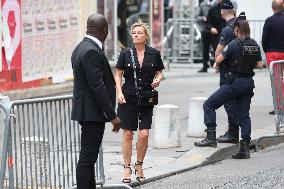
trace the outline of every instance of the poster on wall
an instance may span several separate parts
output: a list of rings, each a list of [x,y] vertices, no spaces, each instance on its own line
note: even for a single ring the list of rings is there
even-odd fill
[[[152,44],[154,48],[161,50],[162,46],[163,36],[163,27],[164,19],[163,21],[164,16],[163,15],[164,11],[163,7],[164,3],[164,0],[156,0],[152,1]]]
[[[80,39],[79,16],[79,1],[75,0],[58,0],[54,1],[36,0],[30,1],[26,0],[22,0],[22,17],[23,23],[22,34],[23,48],[22,46],[23,60],[23,66],[22,70],[23,76],[23,81],[29,81],[43,78],[52,77],[55,83],[64,81],[68,76],[72,76],[72,69],[70,59],[72,51]]]
[[[21,64],[21,6],[21,0],[1,0],[2,28],[1,26],[2,33],[1,37],[3,41],[2,42],[3,46],[1,45],[2,49],[1,56],[2,62],[0,76],[0,90],[6,89],[11,87],[12,80],[15,81],[19,78],[20,80],[21,76],[17,75],[17,71],[21,70],[22,65]]]
[[[24,81],[28,81],[42,78],[40,77],[44,71],[45,67],[42,67],[43,63],[40,61],[44,54],[44,38],[46,27],[44,21],[43,12],[42,7],[43,9],[43,3],[39,0],[30,1],[24,0],[22,3],[22,20],[23,24],[22,33],[22,43],[23,41],[22,50],[23,62],[22,75]]]
[[[0,55],[0,73],[2,70],[2,39],[3,41],[2,36],[2,21],[0,21],[0,37],[1,35],[0,44],[1,48]],[[2,20],[2,9],[0,9],[0,17]]]
[[[115,23],[116,17],[115,12],[116,0],[106,0],[105,5],[105,14],[104,14],[107,19],[108,23],[108,35],[105,41],[105,53],[107,57],[110,62],[114,62],[116,59],[115,47],[116,43],[115,36]]]

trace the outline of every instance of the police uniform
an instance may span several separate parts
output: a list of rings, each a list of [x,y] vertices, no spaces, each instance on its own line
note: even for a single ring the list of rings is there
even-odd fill
[[[233,18],[229,20],[228,19],[227,25],[222,31],[221,35],[220,36],[219,44],[225,46],[230,42],[236,38],[233,31],[234,31],[234,23],[236,19],[237,18]],[[230,127],[234,127],[238,128],[239,127],[238,116],[237,112],[235,111],[237,106],[236,101],[232,100],[224,105],[224,107],[227,113],[228,117],[229,128]],[[220,86],[224,84],[225,82],[225,74],[227,71],[227,69],[226,64],[221,64],[220,67]]]
[[[250,141],[251,129],[251,124],[249,114],[251,99],[253,95],[254,82],[252,78],[254,74],[253,69],[255,66],[257,61],[261,61],[261,56],[259,48],[257,44],[253,39],[249,38],[243,39],[236,39],[229,43],[223,50],[222,55],[228,60],[227,62],[228,70],[227,74],[226,83],[222,85],[219,89],[208,98],[208,102],[214,102],[210,104],[206,103],[204,104],[205,110],[204,115],[206,127],[216,127],[216,117],[215,110],[227,102],[234,99],[237,101],[238,107],[236,110],[239,112],[239,120],[241,128],[241,136],[245,141]]]
[[[237,107],[237,101],[236,103],[235,99],[224,104],[224,108],[228,116],[228,122],[229,126],[228,130],[225,134],[220,136],[217,140],[219,141],[217,142],[223,142],[238,143],[239,139],[239,129],[238,112],[236,111]],[[227,21],[226,26],[222,31],[220,35],[219,44],[225,47],[229,43],[237,37],[234,34],[234,25],[236,18],[234,17]],[[220,70],[219,68],[220,74],[220,86],[226,83],[226,77],[225,75],[228,71],[227,65],[226,62],[228,60],[224,60],[224,61],[220,66]],[[234,9],[234,7],[231,1],[227,0],[223,0],[221,3],[221,9]],[[209,103],[211,102],[206,102]]]
[[[138,117],[139,119],[139,130],[146,129],[151,129],[152,121],[153,110],[153,106],[138,106],[137,96],[136,94],[137,90],[135,84],[134,73],[130,50],[127,50],[120,53],[116,66],[116,68],[124,71],[123,74],[125,81],[122,87],[122,91],[125,98],[126,102],[125,104],[118,104],[118,115],[121,120],[121,128],[136,131],[138,127]],[[152,89],[151,85],[155,76],[155,71],[160,71],[164,69],[164,66],[161,57],[160,52],[157,50],[148,46],[145,46],[145,50],[143,62],[141,69],[138,61],[136,49],[134,47],[133,50],[134,57],[136,68],[137,86],[139,90],[150,90]]]
[[[234,23],[236,19],[235,17],[227,21],[226,26],[222,31],[220,35],[219,44],[225,46],[234,39],[237,37],[234,34]]]
[[[253,94],[254,82],[253,78],[254,74],[253,70],[256,65],[258,61],[261,61],[261,56],[260,49],[256,42],[252,38],[247,37],[242,39],[236,39],[231,42],[226,46],[222,52],[222,54],[228,61],[226,62],[228,69],[226,83],[221,86],[217,91],[212,94],[204,104],[204,117],[205,123],[207,127],[207,137],[202,141],[198,143],[194,143],[198,146],[216,146],[216,114],[215,110],[217,109],[229,101],[236,100],[238,106],[236,110],[239,114],[239,119],[241,130],[241,135],[242,139],[240,143],[241,145],[240,151],[231,157],[238,159],[245,159],[250,157],[249,152],[249,146],[251,138],[251,122],[249,113],[251,100]],[[224,62],[220,63],[223,64]]]
[[[218,90],[211,95],[205,102],[203,105],[204,113],[204,122],[207,127],[207,137],[202,141],[193,143],[197,146],[203,147],[208,146],[215,147],[217,146],[216,139],[216,114],[215,110],[227,103],[233,100],[236,101],[237,106],[235,107],[234,111],[238,113],[238,118],[241,128],[242,137],[241,146],[246,146],[249,144],[251,131],[251,125],[249,115],[250,104],[253,93],[254,83],[252,77],[254,74],[253,70],[258,61],[261,61],[261,57],[259,48],[256,42],[250,38],[245,38],[243,39],[235,39],[226,46],[221,53],[225,58],[221,64],[223,68],[224,78],[223,83]],[[247,153],[238,153],[237,158],[249,158],[249,153],[247,149],[240,152],[244,151]],[[239,20],[245,20],[245,16],[242,12],[233,25],[239,25]],[[238,141],[239,132],[237,127],[237,132],[234,132],[234,136],[236,136]],[[231,132],[229,126],[229,130],[227,133]],[[229,136],[227,139],[231,139]]]

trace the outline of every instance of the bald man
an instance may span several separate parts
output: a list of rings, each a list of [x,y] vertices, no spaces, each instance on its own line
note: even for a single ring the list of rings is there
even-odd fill
[[[103,15],[97,14],[91,14],[87,21],[87,31],[85,37],[77,46],[74,50],[71,58],[74,77],[73,102],[71,119],[78,121],[81,126],[81,149],[76,171],[77,189],[92,189],[96,188],[94,168],[95,163],[96,163],[105,128],[105,123],[111,121],[113,126],[112,131],[114,132],[118,132],[120,127],[120,121],[115,112],[116,93],[115,82],[109,63],[103,51],[103,45],[108,33],[108,24],[106,19]]]
[[[284,40],[283,36],[284,30],[284,13],[283,0],[273,0],[272,3],[272,9],[274,13],[271,17],[267,18],[264,24],[262,38],[262,46],[265,53],[268,66],[269,66],[272,61],[280,60],[284,60]],[[272,111],[268,113],[271,114],[276,114],[274,113],[276,112]]]

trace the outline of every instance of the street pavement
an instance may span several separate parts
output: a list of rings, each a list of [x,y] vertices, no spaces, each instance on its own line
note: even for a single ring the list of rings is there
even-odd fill
[[[218,88],[219,74],[212,69],[207,73],[197,73],[198,68],[172,68],[170,72],[165,72],[165,79],[161,84],[159,88],[159,104],[171,104],[179,106],[179,118],[181,126],[181,142],[182,144],[180,148],[162,149],[157,149],[153,148],[153,137],[155,134],[155,124],[150,134],[150,139],[149,148],[143,166],[147,183],[160,178],[192,169],[208,163],[224,159],[231,156],[237,149],[237,145],[225,144],[218,144],[218,148],[202,148],[194,147],[193,143],[202,139],[200,138],[186,137],[188,121],[189,103],[191,98],[196,97],[207,97]],[[271,87],[268,69],[257,71],[255,78],[255,86],[254,95],[251,106],[252,134],[252,139],[256,139],[262,136],[270,136],[275,134],[275,128],[274,117],[267,113],[273,109],[272,102]],[[122,131],[118,134],[112,134],[107,126],[105,137],[103,141],[105,169],[107,183],[119,183],[122,177],[123,170],[122,163],[121,145]],[[227,128],[227,116],[222,106],[217,112],[217,135],[223,134]],[[132,162],[135,163],[136,159],[135,145],[136,137],[133,142],[133,157]],[[135,181],[134,175],[132,175],[132,180]],[[133,186],[137,185],[136,181],[132,185]]]
[[[188,116],[190,99],[194,97],[207,97],[215,91],[219,86],[219,74],[212,69],[207,73],[197,73],[199,66],[192,65],[188,66],[173,65],[169,71],[164,72],[165,80],[162,81],[159,90],[159,105],[168,104],[177,105],[179,108],[179,118],[181,133],[181,147],[177,148],[163,149],[155,149],[153,146],[153,138],[155,134],[155,110],[154,112],[152,129],[150,133],[149,146],[143,166],[146,179],[146,183],[172,175],[186,171],[205,165],[228,158],[237,151],[237,145],[225,144],[218,144],[217,148],[202,148],[194,147],[193,143],[202,139],[202,138],[187,137]],[[252,100],[251,109],[252,133],[253,142],[264,136],[274,136],[276,131],[275,127],[274,116],[267,114],[273,109],[269,71],[266,69],[256,71],[254,96]],[[115,134],[111,132],[111,126],[108,122],[103,140],[104,158],[104,167],[107,184],[121,183],[123,171],[123,165],[121,149],[122,137],[122,132]],[[22,91],[13,91],[6,93],[13,99],[17,99],[29,97],[36,97],[33,95],[46,96],[70,93],[72,89],[72,82],[60,84]],[[222,106],[217,112],[217,135],[223,134],[227,128],[227,116]],[[132,165],[136,160],[135,144],[138,138],[136,134],[133,141],[133,152]],[[139,184],[135,180],[135,175],[132,175],[132,182],[131,186],[136,186]],[[264,146],[270,146],[269,142]]]
[[[277,146],[270,147],[262,151],[255,153],[251,153],[251,158],[247,160],[239,160],[229,159],[206,166],[197,168],[191,171],[179,174],[149,183],[135,188],[140,189],[171,189],[175,188],[186,189],[207,189],[211,188],[226,189],[280,189],[284,188],[284,148],[284,144],[280,144]]]

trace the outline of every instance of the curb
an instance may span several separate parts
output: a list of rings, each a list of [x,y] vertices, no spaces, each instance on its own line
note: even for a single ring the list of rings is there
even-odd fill
[[[136,181],[130,184],[129,185],[129,186],[134,187],[142,185],[161,179],[178,174],[198,168],[207,165],[230,158],[230,156],[237,152],[238,150],[238,144],[233,144],[229,146],[222,148],[215,152],[207,158],[201,163],[194,166],[193,166],[178,170],[179,171],[174,171],[157,176],[146,179],[145,180],[142,184]],[[255,139],[254,138],[251,142],[250,149],[254,149],[254,152],[265,149],[265,148],[280,144],[280,143],[284,143],[284,135],[276,135],[274,136],[265,136]]]
[[[36,98],[40,97],[49,96],[59,95],[65,93],[71,93],[73,89],[73,82],[64,82],[66,83],[54,84],[46,86],[43,86],[35,88],[26,89],[20,90],[16,90],[3,92],[3,94],[9,96],[10,100],[28,99],[32,98]]]
[[[69,81],[63,83],[47,85],[34,88],[6,91],[2,92],[3,95],[7,95],[10,99],[11,100],[16,100],[25,99],[38,98],[42,97],[49,96],[61,95],[67,93],[72,93],[73,89],[73,81]],[[185,74],[164,74],[164,78],[165,80],[183,78],[210,77],[214,76],[210,74],[208,75],[204,75],[202,74],[200,75],[189,73]]]
[[[268,147],[280,144],[280,143],[284,143],[284,135],[277,135],[273,136],[264,136],[257,139],[256,140],[255,145],[254,147],[256,153],[257,151],[265,149],[267,147]]]

